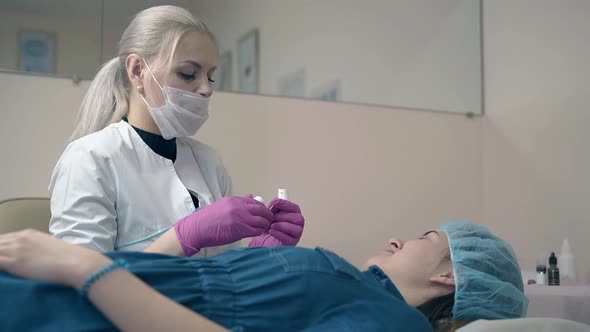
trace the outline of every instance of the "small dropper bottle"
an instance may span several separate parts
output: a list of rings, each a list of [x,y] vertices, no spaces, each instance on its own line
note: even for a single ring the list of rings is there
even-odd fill
[[[560,285],[559,269],[557,266],[557,257],[556,257],[554,252],[551,252],[551,254],[549,258],[549,266],[550,266],[547,272],[548,281],[548,285],[551,286],[556,286]]]

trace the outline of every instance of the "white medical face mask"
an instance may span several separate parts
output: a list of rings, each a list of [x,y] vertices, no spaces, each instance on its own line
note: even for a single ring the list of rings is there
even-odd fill
[[[153,119],[160,130],[161,134],[165,139],[169,139],[177,137],[194,136],[208,118],[208,110],[209,98],[198,94],[175,88],[166,85],[162,87],[154,76],[152,71],[144,60],[148,69],[156,83],[161,90],[165,101],[164,105],[160,107],[151,107],[147,101],[140,92],[140,96],[146,104]]]

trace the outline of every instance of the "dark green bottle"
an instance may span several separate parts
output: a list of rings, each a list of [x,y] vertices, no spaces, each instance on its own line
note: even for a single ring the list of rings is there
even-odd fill
[[[551,286],[556,286],[560,285],[559,269],[557,266],[557,258],[554,253],[555,252],[551,252],[551,254],[549,258],[549,264],[550,266],[547,271],[548,285]]]

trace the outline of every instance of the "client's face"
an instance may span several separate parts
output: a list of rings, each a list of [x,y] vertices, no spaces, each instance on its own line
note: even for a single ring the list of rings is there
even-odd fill
[[[417,239],[405,241],[392,238],[384,250],[368,260],[365,266],[376,265],[382,269],[392,280],[396,284],[400,282],[405,284],[417,286],[429,286],[434,278],[438,277],[453,278],[452,268],[452,264],[449,258],[450,251],[446,234],[441,231],[429,231]]]

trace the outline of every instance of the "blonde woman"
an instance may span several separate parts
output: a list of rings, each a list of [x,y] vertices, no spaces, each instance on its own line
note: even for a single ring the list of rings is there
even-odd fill
[[[55,167],[50,184],[52,214],[49,230],[56,237],[100,252],[121,251],[150,251],[176,255],[205,256],[227,250],[242,238],[253,237],[251,246],[296,245],[302,233],[304,220],[298,205],[281,199],[270,202],[271,210],[251,197],[231,197],[231,180],[217,152],[205,144],[191,138],[208,118],[208,103],[213,92],[211,87],[218,53],[214,37],[205,24],[183,9],[175,6],[157,6],[138,13],[124,32],[120,41],[118,56],[105,64],[95,77],[81,105],[78,122],[69,144]]]

